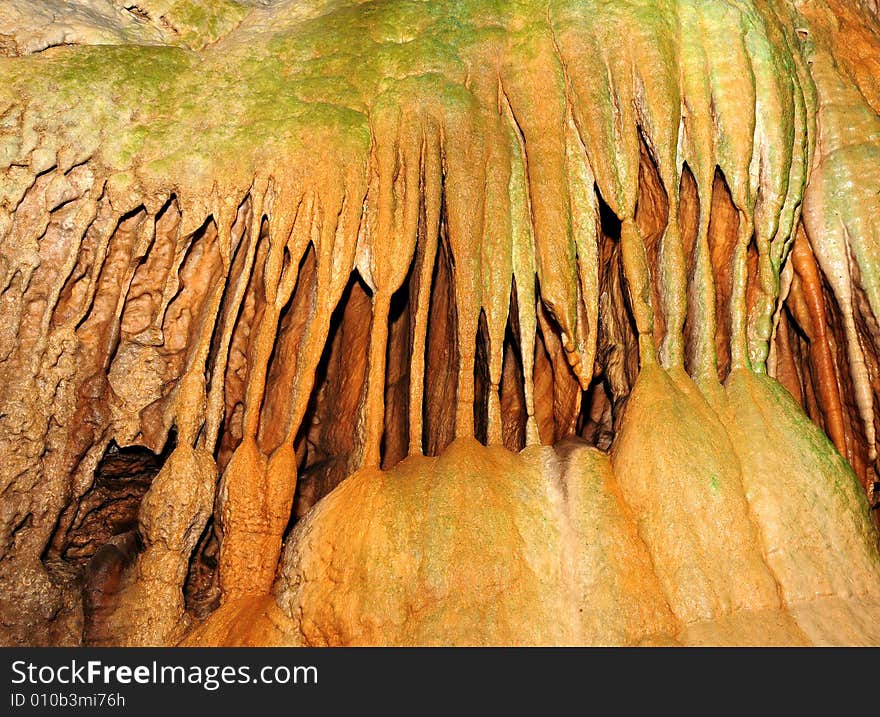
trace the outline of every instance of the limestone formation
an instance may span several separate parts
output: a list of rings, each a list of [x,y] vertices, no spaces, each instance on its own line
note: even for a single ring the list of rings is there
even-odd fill
[[[37,645],[880,644],[877,429],[880,417],[880,11],[873,0],[307,0],[0,0],[0,643]]]

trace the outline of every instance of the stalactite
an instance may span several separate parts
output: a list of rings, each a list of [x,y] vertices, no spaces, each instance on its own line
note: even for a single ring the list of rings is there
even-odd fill
[[[698,623],[731,620],[743,609],[785,614],[782,634],[810,640],[819,628],[791,606],[817,594],[873,596],[869,530],[847,517],[832,534],[856,565],[852,584],[817,529],[790,525],[773,512],[788,504],[762,462],[784,468],[780,451],[739,445],[766,431],[783,444],[813,450],[800,468],[813,481],[834,480],[840,495],[793,477],[780,482],[851,517],[864,510],[844,465],[763,374],[773,375],[814,418],[867,485],[876,474],[876,363],[880,302],[878,206],[880,127],[875,24],[862,3],[760,0],[562,0],[488,9],[471,3],[421,4],[412,12],[397,3],[242,9],[225,18],[223,46],[169,47],[159,29],[149,45],[42,47],[15,42],[15,53],[36,53],[0,61],[0,390],[0,445],[10,456],[0,486],[14,494],[0,519],[0,554],[15,553],[48,586],[40,556],[58,553],[109,442],[171,451],[138,508],[142,551],[124,575],[113,550],[95,562],[96,581],[109,586],[97,611],[123,642],[168,642],[189,628],[184,592],[188,566],[213,512],[222,611],[268,594],[285,564],[282,544],[291,524],[315,519],[335,484],[372,500],[395,463],[453,474],[452,457],[484,440],[487,470],[506,466],[528,486],[562,455],[575,492],[600,483],[607,492],[586,502],[625,535],[629,553],[613,569],[651,571],[652,608],[613,628],[618,640],[648,629],[696,639]],[[362,351],[339,406],[345,441],[327,430],[347,356]],[[516,513],[497,484],[476,476],[471,496]],[[585,449],[551,450],[579,433],[612,450],[610,462]],[[559,517],[545,506],[566,535],[590,533],[584,515]],[[502,448],[524,449],[517,469]],[[813,572],[813,583],[796,575],[801,559]],[[550,543],[577,552],[562,538],[537,532]],[[723,552],[738,573],[711,562]],[[801,542],[789,551],[782,534],[796,534]],[[428,497],[446,493],[431,482]]]

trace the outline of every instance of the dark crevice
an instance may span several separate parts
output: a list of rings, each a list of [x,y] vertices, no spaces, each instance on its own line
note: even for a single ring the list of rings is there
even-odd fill
[[[138,516],[141,502],[156,475],[176,445],[176,434],[172,431],[161,453],[157,454],[142,446],[121,447],[112,441],[95,469],[92,485],[70,509],[73,518],[59,522],[42,559],[49,575],[57,575],[59,580],[78,585],[82,596],[83,618],[83,645],[103,645],[104,621],[116,605],[116,597],[124,582],[124,574],[135,562],[143,546],[139,532]]]
[[[622,222],[617,216],[604,199],[597,185],[594,185],[594,190],[598,199],[599,211],[600,227],[602,235],[616,241],[620,240],[622,228]]]
[[[423,414],[423,447],[426,455],[435,456],[442,452],[453,439],[455,418],[458,369],[460,359],[457,344],[457,318],[452,257],[446,236],[444,217],[433,275],[426,345]]]
[[[387,470],[406,457],[409,447],[409,392],[415,303],[418,298],[415,294],[417,253],[415,252],[405,279],[399,289],[392,295],[388,320],[388,339],[386,349],[386,368],[384,380],[384,426],[381,447],[381,466]]]
[[[352,463],[361,447],[357,424],[362,394],[365,389],[367,356],[371,310],[371,298],[369,289],[358,274],[353,273],[330,320],[330,329],[316,373],[307,409],[299,428],[296,442],[299,467],[293,514],[297,517],[301,516],[349,475]]]
[[[219,542],[212,517],[208,522],[202,534],[190,559],[184,589],[185,606],[188,613],[199,619],[203,619],[219,607],[220,597],[218,566]]]
[[[576,434],[590,445],[602,451],[608,451],[613,441],[614,435],[614,411],[608,383],[600,377],[593,380],[588,390],[582,392],[577,429]]]
[[[715,343],[719,381],[725,381],[730,371],[731,363],[730,343],[732,335],[731,301],[733,290],[733,270],[737,244],[740,219],[723,173],[720,169],[716,168],[708,233],[708,242],[710,258],[713,271],[715,291],[716,328]]]
[[[500,398],[503,443],[509,450],[518,451],[524,449],[526,442],[527,414],[525,392],[524,372],[522,360],[522,347],[519,323],[517,288],[515,278],[512,282],[508,318],[505,330]]]
[[[485,312],[481,310],[475,342],[474,383],[474,403],[473,407],[475,438],[485,446],[488,442],[489,419],[488,412],[489,395],[491,388],[489,365],[489,334]]]

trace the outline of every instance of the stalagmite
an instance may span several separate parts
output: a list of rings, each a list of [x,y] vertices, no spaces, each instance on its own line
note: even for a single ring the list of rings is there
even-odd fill
[[[201,15],[164,5],[66,0],[51,14],[17,0],[0,0],[0,575],[0,642],[14,644],[652,644],[880,644],[877,435],[880,382],[880,40],[876,4],[860,0],[537,0],[518,3],[222,0]]]

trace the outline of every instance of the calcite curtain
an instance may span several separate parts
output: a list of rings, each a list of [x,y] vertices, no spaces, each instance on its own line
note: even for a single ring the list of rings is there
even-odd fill
[[[294,0],[0,0],[0,641],[13,644],[875,644],[880,641],[880,562],[876,520],[880,345],[880,20],[871,0],[470,0],[466,2]]]

